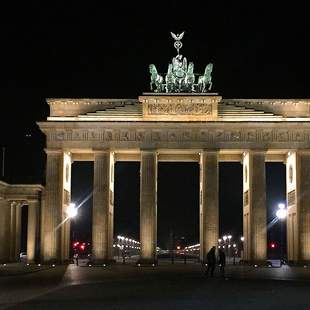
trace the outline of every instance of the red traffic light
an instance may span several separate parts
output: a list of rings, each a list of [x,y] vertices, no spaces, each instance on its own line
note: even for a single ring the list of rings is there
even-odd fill
[[[274,249],[275,247],[276,249],[276,243],[272,242],[271,244],[270,242],[270,248]]]

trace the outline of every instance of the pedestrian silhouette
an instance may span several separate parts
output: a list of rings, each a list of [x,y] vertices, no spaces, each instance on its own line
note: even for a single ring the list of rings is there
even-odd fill
[[[225,276],[225,272],[226,258],[224,251],[223,252],[220,248],[219,250],[219,254],[218,252],[219,258],[219,264],[221,276],[223,277]]]
[[[76,263],[77,266],[79,266],[79,260],[78,262],[79,257],[78,253],[75,253],[74,256]]]
[[[215,253],[216,249],[214,245],[209,251],[207,254],[207,269],[205,273],[205,274],[208,278],[210,272],[211,277],[213,277],[215,268],[216,260],[216,258]]]

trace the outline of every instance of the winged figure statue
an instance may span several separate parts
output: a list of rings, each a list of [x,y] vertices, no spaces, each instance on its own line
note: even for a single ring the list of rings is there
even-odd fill
[[[183,37],[185,32],[184,31],[180,34],[175,34],[172,32],[170,32],[173,39],[177,41],[180,41]]]

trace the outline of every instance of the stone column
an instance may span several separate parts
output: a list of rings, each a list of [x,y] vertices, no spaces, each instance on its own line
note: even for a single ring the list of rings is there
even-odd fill
[[[10,261],[14,262],[19,260],[20,249],[21,243],[21,212],[22,204],[19,202],[12,201],[11,203],[10,201],[10,232],[9,237],[10,257]]]
[[[15,260],[18,261],[19,261],[21,249],[21,226],[22,212],[22,208],[24,205],[24,204],[20,202],[16,204],[16,218],[15,237]]]
[[[95,264],[108,263],[113,262],[113,223],[114,203],[113,199],[114,181],[114,154],[107,150],[94,151],[94,179],[93,202],[93,219],[92,242],[92,259]]]
[[[61,224],[62,220],[63,184],[63,154],[61,150],[46,150],[47,155],[46,166],[46,183],[45,194],[44,215],[42,225],[43,234],[42,251],[42,257],[44,262],[61,262]]]
[[[44,262],[63,262],[69,259],[69,243],[70,221],[67,216],[66,209],[70,203],[71,173],[71,154],[68,152],[64,152],[61,150],[53,150],[49,149],[45,151],[47,155],[46,166],[46,185],[44,195],[44,206],[42,210],[41,235],[43,239],[41,243],[41,257]]]
[[[6,263],[9,261],[10,255],[10,237],[9,239],[10,233],[10,205],[8,201],[4,199],[0,199],[0,252],[0,263]]]
[[[16,202],[12,201],[10,203],[10,232],[9,237],[10,243],[9,241],[10,247],[10,261],[15,261],[16,259],[15,251],[16,247]]]
[[[287,242],[288,260],[292,263],[310,263],[310,209],[309,205],[310,197],[310,150],[303,150],[296,152],[289,152],[287,158],[286,166],[287,176],[287,208],[288,212],[287,221]]]
[[[266,197],[265,163],[265,151],[253,151],[245,152],[243,158],[243,223],[244,245],[244,260],[253,263],[264,263],[267,258],[267,220]]]
[[[218,151],[214,150],[202,151],[200,155],[200,259],[203,264],[207,261],[207,253],[214,245],[217,249],[219,230],[219,211],[218,188],[219,179],[218,176]]]
[[[141,150],[140,183],[140,258],[138,263],[143,264],[157,264],[157,254],[156,250],[157,246],[157,153],[153,150]]]
[[[27,238],[27,256],[28,262],[34,262],[36,258],[37,237],[39,225],[39,202],[37,201],[29,201],[28,204],[28,217]]]
[[[71,170],[72,160],[70,152],[64,152],[62,159],[62,176],[63,174],[62,181],[62,216],[61,237],[61,260],[64,262],[69,260],[70,242],[70,228],[71,220],[72,219],[68,218],[66,210],[71,202]]]

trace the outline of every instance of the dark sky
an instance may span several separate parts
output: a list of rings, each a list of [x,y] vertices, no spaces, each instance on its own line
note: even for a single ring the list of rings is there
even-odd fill
[[[160,71],[166,70],[168,62],[175,53],[169,32],[186,31],[182,54],[195,63],[195,71],[201,72],[209,61],[214,63],[213,89],[225,98],[309,98],[310,55],[309,50],[309,18],[306,6],[295,2],[280,5],[263,2],[240,4],[236,1],[227,2],[219,1],[143,1],[114,1],[94,3],[89,1],[80,4],[76,1],[26,1],[22,4],[13,3],[1,6],[1,47],[0,51],[1,73],[0,93],[1,99],[1,112],[0,145],[6,147],[6,163],[5,180],[12,182],[43,182],[45,162],[43,150],[45,139],[34,122],[46,119],[49,110],[44,98],[51,97],[135,98],[148,88],[148,64],[155,63]],[[189,184],[197,184],[197,167],[193,165],[162,164],[159,168],[159,207],[164,215],[168,207],[174,210],[180,226],[184,227],[189,204],[197,205],[196,188],[183,192],[178,180],[192,180]],[[230,167],[220,167],[222,189],[233,187],[240,193],[241,188],[235,188],[235,181],[241,177],[240,167],[235,164]],[[186,206],[181,209],[179,203],[172,198],[163,202],[165,187],[172,185]],[[137,174],[138,168],[133,164],[120,166],[116,168],[122,179]],[[123,188],[134,193],[127,198],[134,206],[138,198],[137,186],[118,185],[117,191],[121,193]],[[233,193],[227,209],[240,208],[241,197]],[[159,215],[160,230],[164,236],[169,228],[163,216]],[[120,222],[116,224],[116,230],[126,230],[126,221],[120,216]],[[174,228],[179,234],[186,233],[191,241],[197,234]],[[224,220],[220,223],[222,232],[233,229]],[[283,194],[271,189],[274,200],[282,199]],[[270,186],[275,188],[283,186],[277,181],[273,181]],[[227,196],[221,193],[221,209]],[[274,168],[279,177],[283,168]],[[234,219],[240,227],[241,216]],[[85,175],[92,175],[86,167]],[[136,218],[132,224],[137,227]],[[121,197],[117,203],[123,204]]]

